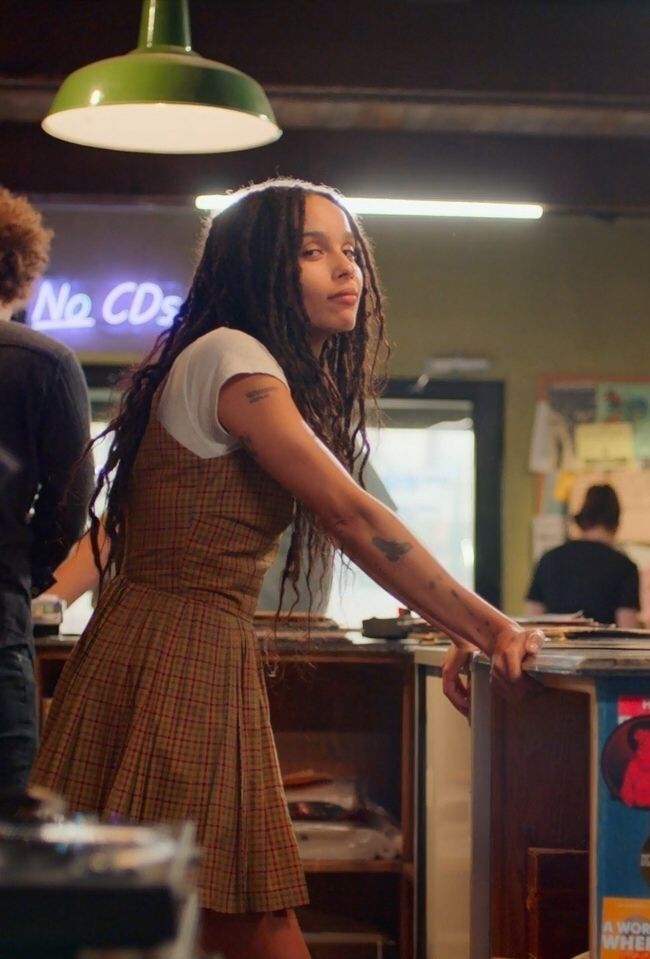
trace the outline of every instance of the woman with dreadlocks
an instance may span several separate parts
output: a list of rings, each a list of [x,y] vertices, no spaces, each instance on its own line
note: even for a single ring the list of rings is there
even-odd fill
[[[134,373],[108,431],[113,441],[96,492],[108,485],[104,525],[111,545],[107,563],[117,568],[58,684],[33,780],[64,794],[73,808],[140,821],[193,820],[203,852],[199,875],[204,949],[221,951],[229,959],[304,959],[309,956],[292,908],[306,902],[306,887],[284,797],[271,730],[260,654],[251,623],[260,582],[281,531],[293,520],[294,532],[282,582],[296,583],[304,546],[312,562],[339,548],[405,604],[464,644],[474,644],[491,656],[493,677],[505,687],[518,686],[523,658],[541,641],[538,632],[526,631],[452,579],[397,518],[350,477],[355,460],[367,458],[366,400],[373,397],[374,366],[385,341],[380,291],[368,241],[336,192],[297,181],[275,180],[243,190],[229,208],[214,218],[186,301],[152,353]],[[92,514],[97,556],[99,523]]]

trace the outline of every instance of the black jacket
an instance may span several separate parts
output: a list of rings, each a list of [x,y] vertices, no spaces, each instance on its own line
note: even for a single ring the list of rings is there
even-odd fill
[[[90,457],[73,473],[89,436],[89,403],[83,373],[73,353],[65,346],[38,332],[9,321],[0,321],[0,531],[0,646],[30,641],[31,627],[29,612],[30,598],[47,588],[52,582],[52,571],[64,558],[84,529],[87,504],[92,486],[93,471]],[[73,479],[64,502],[63,497],[72,474]]]

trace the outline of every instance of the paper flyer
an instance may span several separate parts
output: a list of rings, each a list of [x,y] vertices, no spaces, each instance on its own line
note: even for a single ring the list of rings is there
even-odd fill
[[[548,473],[555,467],[555,458],[552,447],[551,422],[551,412],[548,403],[544,401],[538,401],[536,405],[529,454],[529,471],[536,473]]]
[[[621,899],[608,897],[604,899],[601,935],[600,959],[650,959],[650,899]]]
[[[630,422],[608,422],[580,424],[575,427],[575,453],[577,461],[585,468],[628,468],[635,465],[634,430]]]
[[[596,393],[597,419],[606,422],[616,422],[625,421],[632,424],[634,433],[634,444],[636,457],[643,460],[650,459],[650,384],[644,383],[624,384],[626,383],[599,383]]]

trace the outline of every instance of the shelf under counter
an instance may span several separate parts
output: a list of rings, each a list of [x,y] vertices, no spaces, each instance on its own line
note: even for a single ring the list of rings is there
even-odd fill
[[[306,874],[317,873],[389,873],[399,875],[406,875],[410,869],[413,873],[413,863],[405,862],[401,860],[384,860],[377,859],[373,860],[302,860],[302,865]]]
[[[396,955],[396,945],[394,937],[388,932],[382,923],[376,921],[362,921],[339,913],[333,914],[308,906],[297,909],[300,924],[313,959],[373,959],[381,958],[390,959]]]

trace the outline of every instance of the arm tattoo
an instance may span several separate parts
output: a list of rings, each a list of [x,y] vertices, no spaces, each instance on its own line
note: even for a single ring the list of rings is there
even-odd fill
[[[256,450],[255,450],[251,436],[247,434],[244,434],[239,437],[239,440],[245,450],[253,459],[257,459],[258,455]]]
[[[386,540],[380,537],[375,536],[372,540],[373,545],[383,552],[390,562],[396,562],[406,553],[412,548],[412,544],[408,542],[399,542],[390,540]]]
[[[457,590],[452,588],[451,594],[463,608],[470,618],[474,621],[476,630],[479,635],[487,634],[489,636],[493,635],[490,629],[490,625],[488,620],[477,615],[462,598],[459,594]]]
[[[256,403],[266,398],[271,393],[278,389],[275,387],[267,387],[263,388],[247,391],[245,395],[250,404]]]

